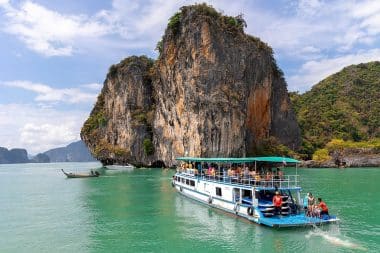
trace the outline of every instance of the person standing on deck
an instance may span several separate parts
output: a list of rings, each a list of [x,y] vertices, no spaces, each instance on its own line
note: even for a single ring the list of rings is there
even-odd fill
[[[310,216],[314,216],[314,212],[315,200],[314,195],[313,197],[312,193],[309,193],[308,198],[308,210],[307,215]]]
[[[280,192],[276,191],[275,196],[273,198],[273,204],[275,209],[275,213],[276,215],[280,215],[281,213],[282,202],[282,198],[279,193]]]
[[[308,203],[309,195],[310,193],[308,192],[305,196],[303,200],[303,204],[304,210],[306,215],[309,216],[308,213]]]

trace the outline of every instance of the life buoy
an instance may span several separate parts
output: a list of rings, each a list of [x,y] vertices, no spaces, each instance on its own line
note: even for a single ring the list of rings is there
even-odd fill
[[[253,214],[253,209],[251,206],[247,208],[247,214],[250,216],[254,215]]]
[[[211,196],[209,196],[208,201],[209,204],[212,204],[212,200],[213,201]]]

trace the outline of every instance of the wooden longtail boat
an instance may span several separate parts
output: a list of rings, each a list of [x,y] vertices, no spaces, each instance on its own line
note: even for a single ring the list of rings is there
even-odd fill
[[[68,173],[66,172],[62,169],[61,169],[63,173],[68,177],[66,178],[82,178],[95,177],[99,177],[99,172],[95,171],[96,172],[91,171],[91,173]]]

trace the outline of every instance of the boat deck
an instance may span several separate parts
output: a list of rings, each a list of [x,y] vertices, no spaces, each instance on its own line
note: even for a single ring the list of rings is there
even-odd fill
[[[294,227],[307,226],[318,225],[335,222],[340,221],[334,216],[330,216],[330,218],[326,219],[322,219],[315,217],[308,217],[303,214],[296,214],[298,215],[282,216],[268,217],[260,218],[260,223],[271,227]]]

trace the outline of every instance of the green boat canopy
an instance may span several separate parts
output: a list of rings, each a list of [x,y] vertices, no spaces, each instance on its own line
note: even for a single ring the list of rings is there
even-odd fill
[[[213,162],[234,163],[241,163],[258,162],[262,162],[281,163],[297,163],[301,162],[295,159],[284,157],[253,157],[233,158],[209,158],[189,157],[179,157],[175,160],[181,161],[202,162]]]

